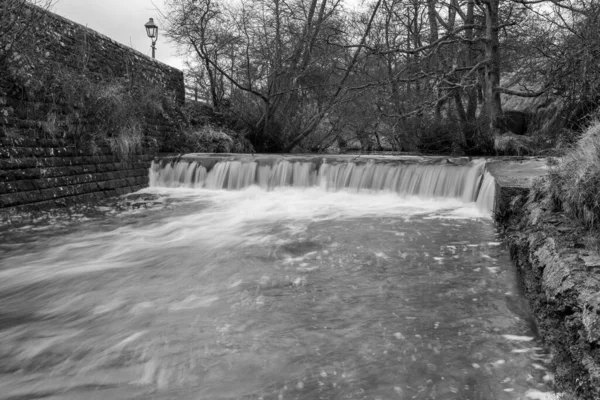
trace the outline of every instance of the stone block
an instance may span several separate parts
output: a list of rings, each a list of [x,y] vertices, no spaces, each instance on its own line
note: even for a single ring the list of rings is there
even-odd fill
[[[30,168],[28,169],[20,169],[4,170],[0,170],[0,180],[5,182],[9,181],[13,181],[27,179],[36,179],[41,177],[41,169],[37,168]]]

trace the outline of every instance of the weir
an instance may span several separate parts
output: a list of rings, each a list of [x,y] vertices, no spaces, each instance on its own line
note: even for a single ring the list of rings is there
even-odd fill
[[[401,196],[415,196],[425,198],[449,198],[458,199],[466,203],[474,202],[484,215],[491,216],[494,207],[495,191],[495,180],[486,168],[486,161],[482,159],[402,156],[282,156],[260,155],[256,156],[192,154],[180,157],[169,157],[155,160],[150,169],[149,181],[151,187],[175,187],[238,190],[255,185],[265,190],[272,190],[279,187],[295,187],[300,188],[319,187],[327,191],[384,192],[394,192]]]

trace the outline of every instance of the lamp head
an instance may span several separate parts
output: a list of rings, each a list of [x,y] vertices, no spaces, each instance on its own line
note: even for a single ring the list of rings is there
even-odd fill
[[[150,18],[148,22],[145,25],[146,30],[148,37],[154,40],[156,40],[158,36],[158,26],[154,23],[153,18]]]

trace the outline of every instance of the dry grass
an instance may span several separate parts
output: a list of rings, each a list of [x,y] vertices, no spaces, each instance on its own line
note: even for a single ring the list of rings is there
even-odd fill
[[[535,154],[534,145],[534,140],[528,136],[522,136],[509,133],[499,135],[494,135],[494,149],[498,155],[516,155],[518,156]]]
[[[130,155],[137,154],[142,151],[142,145],[144,136],[142,128],[139,123],[134,123],[124,127],[114,136],[105,138],[105,140],[114,154],[118,154],[122,159],[127,159]]]
[[[92,134],[92,141],[107,144],[113,153],[119,155],[122,159],[126,159],[131,155],[142,152],[144,135],[143,122],[146,114],[160,112],[160,106],[152,97],[153,89],[127,88],[127,82],[116,81],[97,84],[89,97],[88,112],[88,118],[94,121],[97,128]]]
[[[539,183],[532,189],[532,194],[535,198],[544,199],[556,210],[561,210],[582,222],[588,229],[597,230],[600,226],[600,121],[595,121],[584,133],[576,144],[570,149],[556,166],[552,167],[545,181]]]

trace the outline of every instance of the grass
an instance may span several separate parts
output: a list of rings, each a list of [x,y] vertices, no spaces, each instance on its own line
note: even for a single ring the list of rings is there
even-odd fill
[[[127,82],[121,82],[116,80],[112,82],[94,84],[94,90],[86,94],[87,103],[86,108],[88,121],[94,121],[95,130],[90,133],[90,140],[107,144],[113,153],[119,155],[123,160],[131,155],[141,152],[144,137],[143,122],[148,109],[154,109],[154,103],[146,90],[136,87],[131,88],[127,86]]]
[[[578,219],[588,230],[600,231],[600,121],[594,121],[586,130],[575,145],[571,147],[557,164],[551,167],[548,175],[544,180],[537,183],[532,190],[532,199],[545,201],[547,206],[555,211],[564,211],[568,216]]]

